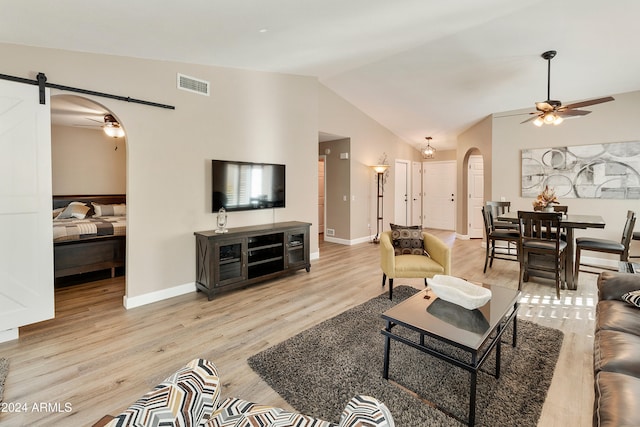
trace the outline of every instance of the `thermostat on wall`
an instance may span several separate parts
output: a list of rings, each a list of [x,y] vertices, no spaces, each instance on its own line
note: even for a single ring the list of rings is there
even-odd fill
[[[340,153],[340,159],[348,159],[349,157],[349,153],[347,152],[343,152],[345,153]]]

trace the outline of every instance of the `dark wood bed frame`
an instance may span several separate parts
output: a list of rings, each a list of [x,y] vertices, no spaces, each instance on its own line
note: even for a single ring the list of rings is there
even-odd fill
[[[125,267],[126,236],[99,236],[78,240],[54,242],[54,277],[56,278],[102,270],[111,269],[111,277],[115,277],[115,269],[119,267]],[[70,202],[77,201],[87,203],[91,201],[102,204],[117,204],[126,202],[126,195],[62,195],[53,197],[53,209],[67,206]]]

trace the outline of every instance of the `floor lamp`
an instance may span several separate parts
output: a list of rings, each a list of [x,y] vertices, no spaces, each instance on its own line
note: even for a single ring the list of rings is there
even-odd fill
[[[387,169],[390,165],[375,165],[371,167],[377,174],[377,222],[376,226],[377,228],[377,232],[372,242],[378,244],[379,240],[380,231],[382,227],[383,215],[383,184],[384,174]]]

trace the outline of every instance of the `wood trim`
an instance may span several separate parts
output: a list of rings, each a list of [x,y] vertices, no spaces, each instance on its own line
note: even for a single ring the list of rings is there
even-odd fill
[[[126,203],[126,194],[112,194],[108,195],[54,195],[52,198],[52,205],[53,209],[67,206],[70,202],[76,201],[86,203],[95,202],[101,204],[115,204]]]

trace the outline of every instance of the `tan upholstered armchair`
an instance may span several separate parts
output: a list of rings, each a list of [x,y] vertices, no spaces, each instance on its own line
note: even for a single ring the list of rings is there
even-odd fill
[[[381,268],[383,272],[382,286],[384,287],[388,276],[389,280],[389,299],[392,299],[393,285],[394,278],[424,278],[426,287],[426,278],[430,278],[437,274],[450,275],[451,265],[451,249],[441,240],[435,236],[426,232],[422,232],[424,248],[429,255],[395,255],[394,248],[391,236],[391,230],[381,233],[380,244]]]

